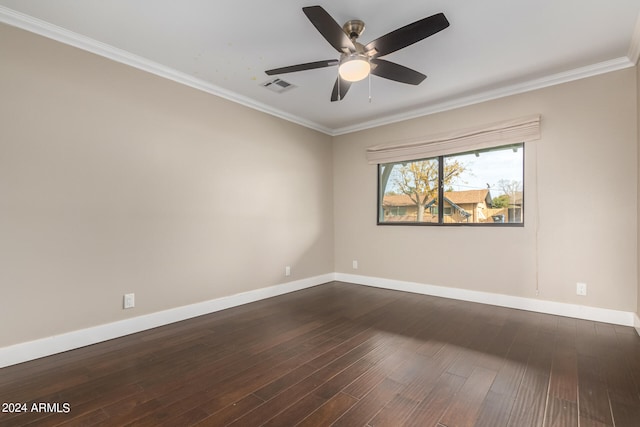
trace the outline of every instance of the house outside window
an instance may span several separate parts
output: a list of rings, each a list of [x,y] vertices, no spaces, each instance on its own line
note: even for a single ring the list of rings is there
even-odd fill
[[[438,214],[438,207],[436,204],[432,204],[430,208],[430,211],[431,215],[437,216]],[[451,206],[447,206],[445,205],[443,213],[443,215],[447,216],[451,216],[452,214],[452,208]]]
[[[385,211],[385,217],[398,217],[405,216],[407,213],[407,207],[405,206],[389,206]]]
[[[379,164],[378,169],[378,224],[433,225],[483,225],[504,226],[523,225],[524,181],[524,143],[518,143],[455,154],[417,160]]]

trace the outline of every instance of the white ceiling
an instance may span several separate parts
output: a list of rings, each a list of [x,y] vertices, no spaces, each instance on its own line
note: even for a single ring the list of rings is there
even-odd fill
[[[251,0],[0,0],[0,21],[32,31],[224,97],[330,134],[338,134],[417,116],[631,66],[637,61],[640,48],[640,0],[487,0],[483,1],[439,0],[426,1],[352,0],[346,2],[281,0],[274,2]],[[442,11],[451,24],[446,30],[384,58],[427,74],[427,79],[419,86],[407,85],[372,76],[371,81],[372,102],[369,102],[368,81],[354,83],[343,101],[330,103],[330,95],[337,73],[335,67],[284,74],[279,77],[295,85],[295,89],[279,94],[264,88],[260,85],[270,79],[263,70],[313,61],[338,58],[338,54],[310,23],[300,8],[318,3],[341,25],[349,19],[362,19],[367,26],[359,41],[366,43],[397,28]]]

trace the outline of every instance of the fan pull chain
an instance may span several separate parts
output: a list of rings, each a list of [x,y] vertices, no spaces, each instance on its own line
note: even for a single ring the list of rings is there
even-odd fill
[[[369,73],[368,77],[369,95],[369,103],[373,102],[372,101],[371,88],[371,73]]]

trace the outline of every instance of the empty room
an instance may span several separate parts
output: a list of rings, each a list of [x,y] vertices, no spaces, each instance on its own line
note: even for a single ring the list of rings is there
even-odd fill
[[[573,2],[540,1],[363,1],[304,3],[296,1],[0,0],[0,426],[264,426],[615,427],[640,425],[640,150],[640,4],[637,0]]]

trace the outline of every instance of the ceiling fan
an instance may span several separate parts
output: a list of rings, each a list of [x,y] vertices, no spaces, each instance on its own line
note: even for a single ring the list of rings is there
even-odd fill
[[[403,83],[414,85],[419,85],[427,76],[404,66],[380,58],[424,39],[448,27],[449,23],[442,12],[422,19],[395,30],[364,45],[356,41],[364,30],[365,25],[363,21],[357,20],[350,20],[341,27],[320,5],[301,8],[306,16],[326,40],[341,54],[339,59],[332,59],[301,64],[264,71],[268,75],[274,75],[333,66],[339,66],[339,74],[334,85],[331,97],[331,102],[342,100],[349,89],[352,82],[360,81],[370,74]]]

